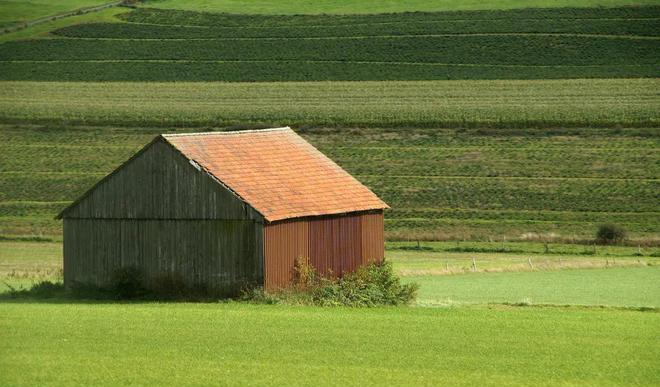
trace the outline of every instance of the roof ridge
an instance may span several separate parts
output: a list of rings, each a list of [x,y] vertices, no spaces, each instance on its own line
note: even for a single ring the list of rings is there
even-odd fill
[[[293,130],[289,126],[283,127],[260,129],[255,129],[232,131],[227,131],[205,132],[182,133],[160,134],[164,137],[173,137],[194,136],[217,135],[234,135],[251,133],[266,132],[278,131]]]

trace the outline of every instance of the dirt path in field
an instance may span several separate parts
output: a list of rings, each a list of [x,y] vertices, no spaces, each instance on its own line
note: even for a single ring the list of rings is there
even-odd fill
[[[67,17],[75,16],[93,12],[97,12],[107,8],[117,6],[123,3],[123,1],[115,1],[107,3],[96,6],[75,9],[70,11],[40,18],[10,26],[8,26],[0,30],[0,35],[15,32],[32,26]]]

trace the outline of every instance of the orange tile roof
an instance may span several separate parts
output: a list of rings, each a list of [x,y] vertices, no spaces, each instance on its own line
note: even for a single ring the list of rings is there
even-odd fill
[[[292,218],[388,208],[376,195],[288,127],[283,128],[229,132],[163,135],[163,137],[189,159],[193,160],[270,221]]]

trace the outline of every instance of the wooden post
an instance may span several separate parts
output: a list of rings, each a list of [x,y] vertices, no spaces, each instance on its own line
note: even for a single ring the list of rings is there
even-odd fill
[[[473,256],[472,260],[473,270],[475,272],[477,271],[477,267],[475,258]]]
[[[449,272],[449,265],[447,260],[446,265],[446,271]]]
[[[534,268],[531,260],[531,257],[529,257],[528,260],[529,267],[532,269]]]

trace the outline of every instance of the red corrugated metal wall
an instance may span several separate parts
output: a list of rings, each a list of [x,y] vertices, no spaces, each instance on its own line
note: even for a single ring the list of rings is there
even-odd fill
[[[363,213],[349,215],[289,220],[267,224],[264,228],[265,287],[269,290],[286,287],[292,282],[294,262],[298,258],[306,258],[323,275],[341,275],[369,262],[380,261],[384,258],[383,211],[372,213]]]

